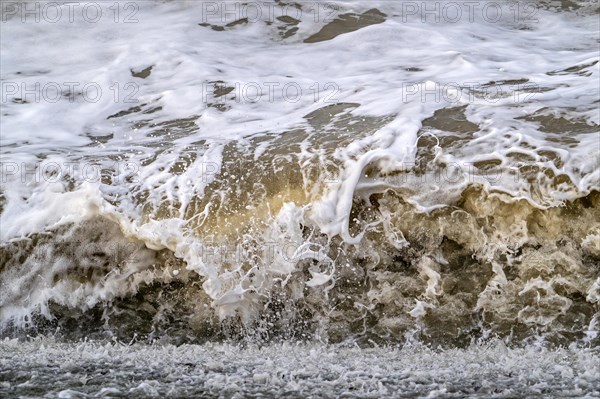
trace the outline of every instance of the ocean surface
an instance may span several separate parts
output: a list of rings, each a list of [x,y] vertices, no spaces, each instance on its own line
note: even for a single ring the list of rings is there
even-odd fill
[[[78,2],[21,1],[1,3],[0,118],[0,396],[5,397],[482,397],[600,397],[600,6],[596,0],[490,1],[166,1]]]

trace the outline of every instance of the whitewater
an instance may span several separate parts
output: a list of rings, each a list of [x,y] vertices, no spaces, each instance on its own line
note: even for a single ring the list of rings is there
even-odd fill
[[[1,11],[0,228],[0,395],[8,397],[557,397],[600,397],[600,128],[600,8],[596,1],[350,1],[312,2],[158,1],[118,2],[3,2]]]

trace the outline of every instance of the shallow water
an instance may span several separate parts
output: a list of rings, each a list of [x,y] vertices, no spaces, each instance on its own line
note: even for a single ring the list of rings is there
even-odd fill
[[[29,342],[3,341],[0,346],[0,394],[6,397],[58,397],[62,398],[115,397],[139,398],[144,397],[269,398],[388,398],[459,398],[467,396],[478,398],[513,398],[517,397],[540,398],[591,398],[600,396],[600,366],[597,361],[599,351],[587,349],[508,349],[502,342],[465,349],[441,351],[420,347],[360,349],[356,348],[300,344],[274,344],[262,347],[219,344],[173,346],[82,342],[68,344],[38,340]]]

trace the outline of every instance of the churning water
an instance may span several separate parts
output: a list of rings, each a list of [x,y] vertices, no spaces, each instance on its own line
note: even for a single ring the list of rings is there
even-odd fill
[[[224,2],[159,0],[123,2],[2,2],[0,248],[0,392],[9,396],[102,396],[347,397],[412,396],[599,396],[600,296],[600,13],[597,1],[442,1]]]

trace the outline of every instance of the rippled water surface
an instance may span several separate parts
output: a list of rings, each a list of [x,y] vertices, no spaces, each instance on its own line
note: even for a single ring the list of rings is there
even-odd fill
[[[598,350],[579,350],[509,349],[500,343],[459,350],[437,351],[421,347],[398,349],[331,347],[316,345],[275,344],[264,347],[240,347],[226,344],[164,346],[87,343],[65,344],[43,341],[24,343],[5,341],[0,346],[2,361],[0,393],[10,396],[40,396],[68,398],[103,397],[119,397],[138,398],[146,397],[271,398],[318,398],[445,397],[508,398],[595,397],[599,396],[600,368],[597,361]]]

